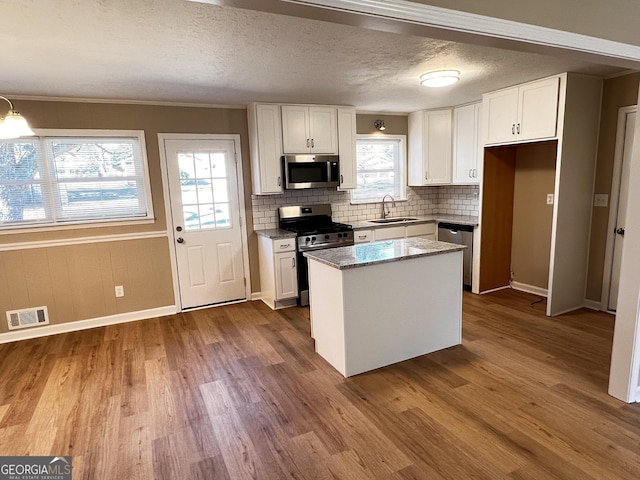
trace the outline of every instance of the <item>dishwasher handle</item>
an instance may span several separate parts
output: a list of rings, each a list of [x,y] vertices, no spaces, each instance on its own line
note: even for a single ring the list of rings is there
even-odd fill
[[[471,225],[457,224],[442,222],[438,223],[438,229],[445,229],[449,230],[453,233],[464,232],[473,232],[475,228]]]

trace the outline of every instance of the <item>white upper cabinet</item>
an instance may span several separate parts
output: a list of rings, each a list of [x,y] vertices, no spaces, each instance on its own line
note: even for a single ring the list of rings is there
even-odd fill
[[[488,93],[483,96],[483,111],[485,130],[484,143],[488,145],[494,144],[515,143],[556,137],[558,111],[559,77],[553,77],[494,92]]]
[[[282,113],[282,128],[283,150],[284,154],[303,154],[307,153],[326,154],[338,154],[337,111],[335,107],[296,105],[283,105],[281,109]]]
[[[338,119],[338,141],[340,160],[340,189],[351,189],[356,188],[356,111],[354,107],[338,107],[337,111]]]
[[[248,122],[251,153],[252,173],[253,193],[258,195],[271,194],[280,194],[283,190],[283,186],[281,162],[282,150],[282,135],[280,109],[279,105],[267,104],[253,104],[248,107]]]
[[[451,183],[452,143],[452,109],[443,109],[435,110],[414,112],[409,115],[408,122],[409,150],[408,173],[408,186],[439,185]]]
[[[480,183],[480,173],[482,165],[482,161],[483,147],[481,143],[481,133],[480,129],[481,121],[481,112],[482,104],[476,103],[454,108],[453,115],[453,152],[452,183],[457,184],[476,184]]]

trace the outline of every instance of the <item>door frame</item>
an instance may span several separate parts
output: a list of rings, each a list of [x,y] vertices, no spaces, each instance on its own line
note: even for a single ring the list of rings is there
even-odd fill
[[[615,312],[608,309],[608,301],[613,263],[614,237],[611,233],[616,226],[619,203],[619,198],[625,139],[625,134],[627,130],[626,116],[630,113],[638,112],[638,105],[619,107],[617,120],[616,137],[613,172],[609,206],[608,220],[603,277],[600,307],[601,311],[603,311],[615,314]]]
[[[245,284],[245,300],[222,303],[218,305],[243,302],[251,299],[251,287],[248,240],[247,218],[244,194],[244,178],[240,134],[190,134],[158,133],[158,140],[162,179],[163,196],[166,222],[166,230],[171,262],[175,303],[177,311],[183,311],[180,294],[175,246],[176,241],[170,202],[168,173],[165,140],[188,140],[201,141],[212,140],[233,141],[236,155],[236,172],[240,217],[241,236],[243,255],[243,273]],[[213,307],[211,305],[201,307],[189,308],[188,310]]]

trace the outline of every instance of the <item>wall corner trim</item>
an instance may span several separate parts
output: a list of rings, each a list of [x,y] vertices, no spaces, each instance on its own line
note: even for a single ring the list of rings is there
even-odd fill
[[[156,317],[171,315],[178,312],[178,307],[174,305],[165,306],[102,317],[59,324],[55,324],[37,328],[33,328],[17,331],[4,333],[0,333],[0,344],[29,339],[44,337],[57,334],[71,332],[93,328],[148,319]]]

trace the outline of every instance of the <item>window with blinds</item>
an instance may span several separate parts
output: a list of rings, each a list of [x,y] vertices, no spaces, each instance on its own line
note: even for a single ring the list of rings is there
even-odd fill
[[[143,132],[95,131],[56,131],[34,137],[30,137],[0,141],[0,228],[4,229],[25,226],[60,225],[147,219],[153,217]]]

